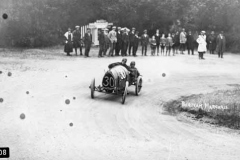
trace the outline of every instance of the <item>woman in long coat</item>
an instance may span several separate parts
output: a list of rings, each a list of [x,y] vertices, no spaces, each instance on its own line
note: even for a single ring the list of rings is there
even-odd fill
[[[67,54],[67,56],[71,56],[70,53],[73,52],[73,34],[71,32],[71,28],[68,28],[68,33],[67,31],[64,35],[66,39],[64,48],[64,52],[68,53]]]
[[[198,45],[199,60],[200,59],[204,59],[203,56],[203,55],[207,50],[207,46],[206,48],[207,45],[205,31],[201,31],[201,33],[196,41],[197,41]]]

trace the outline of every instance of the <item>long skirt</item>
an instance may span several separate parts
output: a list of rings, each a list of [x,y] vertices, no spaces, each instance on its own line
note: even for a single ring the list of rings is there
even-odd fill
[[[69,53],[73,52],[73,46],[72,42],[67,42],[66,44],[65,42],[64,51],[64,52]]]

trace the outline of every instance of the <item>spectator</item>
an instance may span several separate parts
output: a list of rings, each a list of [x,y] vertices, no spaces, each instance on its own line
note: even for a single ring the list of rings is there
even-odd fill
[[[190,55],[190,50],[193,56],[194,54],[194,38],[191,32],[192,31],[189,31],[187,37],[187,43],[186,41],[188,51],[188,55]]]
[[[66,39],[64,48],[64,52],[68,53],[67,54],[67,56],[71,56],[70,53],[73,52],[73,43],[72,45],[73,38],[73,34],[71,32],[71,28],[68,28],[68,30],[64,35]]]
[[[203,55],[207,50],[207,46],[206,48],[207,45],[206,40],[205,31],[201,31],[201,33],[198,38],[197,40],[198,46],[199,59],[204,59],[203,56]]]
[[[217,38],[217,44],[216,51],[218,54],[218,58],[221,58],[219,57],[223,58],[223,53],[225,52],[226,44],[226,39],[224,35],[224,33],[225,32],[221,31]]]
[[[91,30],[90,28],[87,28],[87,34],[86,32],[84,37],[85,51],[85,57],[90,57],[89,54],[91,48],[92,40],[92,36],[91,32],[90,34]]]
[[[147,33],[147,30],[144,30],[144,33],[141,37],[142,51],[142,56],[145,55],[146,57],[147,53],[147,46],[149,42],[149,37]]]
[[[104,34],[104,29],[100,30],[99,31],[98,37],[99,43],[99,52],[98,57],[103,57],[104,49],[104,41],[105,43]]]
[[[165,34],[162,34],[162,37],[160,39],[161,53],[161,55],[164,55],[165,45],[166,47],[166,41]]]
[[[198,48],[198,44],[196,40],[197,40],[199,36],[198,31],[195,31],[194,36],[193,34],[194,40],[194,49],[197,49]]]
[[[173,47],[172,45],[173,51],[173,55],[175,55],[175,53],[178,54],[179,44],[179,32],[176,32],[176,34],[173,34],[172,38],[173,40]]]
[[[108,35],[108,29],[106,29],[108,28],[104,29],[104,50],[103,55],[106,56],[106,54],[109,48],[110,44],[111,43],[109,38]]]
[[[122,36],[123,48],[122,56],[127,56],[127,52],[129,41],[129,34],[128,33],[129,29],[125,27],[124,30],[124,32]]]
[[[216,37],[214,31],[212,31],[207,40],[208,41],[210,54],[214,54],[214,52],[216,48]]]
[[[151,48],[151,54],[152,56],[155,55],[156,49],[156,41],[155,36],[152,36],[152,39],[150,40]]]
[[[181,52],[181,54],[184,54],[186,42],[187,41],[186,37],[186,33],[184,28],[183,28],[180,34],[180,44],[179,48]]]
[[[81,33],[79,29],[81,27],[77,26],[75,28],[77,29],[73,31],[73,48],[74,46],[76,57],[77,55],[77,49],[79,46],[80,50],[80,55],[82,55],[82,44]]]
[[[168,56],[170,56],[171,49],[173,44],[173,40],[171,34],[172,33],[169,33],[167,38],[166,39],[166,57],[168,52]]]
[[[157,29],[156,32],[155,37],[156,41],[157,55],[159,55],[159,51],[160,41],[160,36],[159,29]]]
[[[131,51],[134,45],[135,29],[136,28],[132,28],[132,30],[129,34],[129,51],[128,49],[129,57],[131,55]]]
[[[116,27],[117,26],[113,26],[111,31],[110,31],[108,36],[109,36],[110,41],[110,45],[109,56],[113,56],[114,54],[115,49],[117,40]]]
[[[140,37],[139,39],[138,33],[140,32],[136,31],[135,34],[134,39],[133,43],[134,41],[133,50],[133,56],[137,56],[136,53],[138,49],[139,41]]]
[[[121,27],[118,27],[117,34],[117,41],[115,51],[115,55],[118,56],[119,56],[119,54],[122,49],[122,36]]]

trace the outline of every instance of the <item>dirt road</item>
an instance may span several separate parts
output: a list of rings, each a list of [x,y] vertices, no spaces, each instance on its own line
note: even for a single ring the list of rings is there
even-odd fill
[[[136,66],[143,76],[143,86],[140,96],[136,97],[134,93],[134,88],[130,88],[130,95],[127,96],[125,105],[121,105],[121,97],[96,93],[96,99],[90,99],[90,91],[88,87],[92,78],[96,77],[96,84],[100,84],[104,73],[109,63],[120,61],[122,57],[104,58],[97,58],[95,53],[91,58],[61,56],[61,49],[58,56],[48,55],[44,51],[38,50],[25,51],[26,57],[16,55],[10,56],[5,52],[0,52],[0,70],[4,73],[0,74],[0,97],[4,100],[0,105],[0,147],[10,147],[10,159],[16,160],[123,160],[235,160],[240,158],[240,136],[232,133],[221,132],[219,128],[211,129],[180,121],[163,111],[162,104],[167,101],[179,98],[180,96],[210,92],[216,90],[232,88],[227,84],[240,84],[240,56],[228,54],[222,59],[218,59],[216,55],[206,55],[206,60],[199,61],[196,55],[178,55],[174,57],[153,56],[141,57],[128,57],[128,65],[132,60],[136,60]],[[29,55],[33,52],[44,52],[41,56]],[[25,113],[25,119],[20,118],[21,113]],[[65,104],[66,99],[70,99],[70,104]],[[12,72],[12,76],[8,77],[7,72]],[[162,77],[162,73],[166,73],[166,77]]]

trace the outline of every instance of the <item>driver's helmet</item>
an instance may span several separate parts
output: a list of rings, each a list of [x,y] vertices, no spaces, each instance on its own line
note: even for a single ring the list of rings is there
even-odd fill
[[[130,64],[131,67],[135,67],[135,61],[132,61]]]

